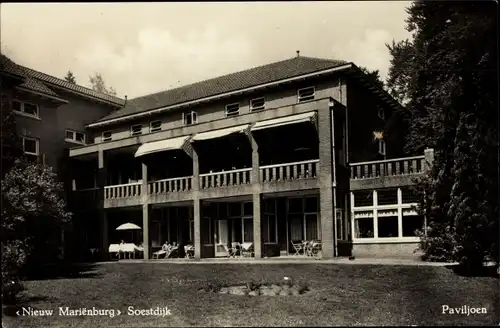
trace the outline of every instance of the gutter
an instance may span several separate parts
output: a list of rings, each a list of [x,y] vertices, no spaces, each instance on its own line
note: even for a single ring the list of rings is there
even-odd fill
[[[34,94],[39,95],[44,97],[62,102],[67,104],[70,102],[66,100],[61,98],[39,92],[27,88],[21,87],[15,87],[16,89],[28,92]]]
[[[203,98],[159,108],[139,113],[116,118],[90,124],[85,127],[92,128],[99,127],[123,121],[129,120],[160,113],[169,110],[213,100],[256,90],[278,85],[284,83],[298,81],[307,78],[349,69],[354,66],[351,62],[343,65],[328,69],[298,76],[267,83],[255,86],[237,90]]]

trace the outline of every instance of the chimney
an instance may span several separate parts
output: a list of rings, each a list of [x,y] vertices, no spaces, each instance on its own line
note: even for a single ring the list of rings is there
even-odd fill
[[[298,50],[296,51],[297,57],[300,57],[300,50]]]
[[[125,107],[127,103],[127,95],[124,96],[125,100],[124,105]]]

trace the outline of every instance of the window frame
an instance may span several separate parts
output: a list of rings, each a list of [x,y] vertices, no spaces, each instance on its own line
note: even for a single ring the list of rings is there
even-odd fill
[[[385,121],[385,112],[384,108],[380,107],[378,107],[377,110],[377,114],[379,118]]]
[[[40,156],[40,140],[37,138],[30,137],[26,136],[22,136],[23,153],[26,155],[36,156]],[[25,142],[26,140],[35,141],[36,151],[36,153],[28,152],[25,149]]]
[[[33,118],[40,119],[40,108],[38,104],[30,103],[31,102],[22,101],[17,99],[13,99],[11,102],[11,105],[13,109],[13,105],[15,102],[20,104],[20,110],[21,111],[12,109],[13,111],[14,112],[21,115]],[[25,108],[25,104],[31,105],[36,107],[36,114],[26,113]]]
[[[84,132],[80,132],[72,129],[65,129],[65,138],[64,140],[68,142],[76,143],[85,145],[87,140],[86,135]],[[78,133],[82,134],[83,136],[83,141],[79,141],[76,137]],[[71,132],[72,136],[72,138],[68,138],[67,135],[68,132]]]
[[[141,135],[142,133],[143,125],[141,124],[137,124],[130,126],[130,135],[133,136]],[[134,128],[138,128],[136,127],[140,127],[140,128],[139,132],[134,133]]]
[[[252,112],[256,111],[265,110],[266,108],[266,101],[264,95],[263,97],[259,97],[251,99],[250,102],[250,111]],[[257,100],[262,100],[263,102],[262,107],[255,107],[253,106],[253,102]]]
[[[382,139],[378,139],[378,153],[384,156],[386,156],[386,144],[384,140]]]
[[[303,88],[297,90],[297,103],[301,103],[309,101],[315,100],[315,86],[311,86]],[[302,99],[300,93],[308,89],[312,89],[313,93],[312,94],[312,98],[310,99]]]
[[[156,121],[151,121],[149,124],[149,131],[150,133],[157,132],[162,130],[162,121],[160,120],[154,120]],[[159,123],[159,127],[157,128],[153,128],[153,124],[155,123]]]
[[[112,135],[113,137],[112,131],[103,131],[101,135],[101,140],[104,142],[113,140],[112,139]],[[109,138],[106,138],[105,135],[106,134],[109,133]]]
[[[183,125],[186,126],[197,124],[198,122],[197,116],[198,116],[196,111],[187,111],[189,112],[184,112],[182,113],[182,117]],[[191,122],[189,125],[186,120],[188,116],[191,116]],[[194,119],[193,117],[194,114]]]
[[[239,116],[240,115],[240,111],[241,107],[239,102],[234,102],[236,103],[232,103],[225,105],[225,116],[226,118],[229,117]],[[237,112],[233,113],[228,113],[228,107],[231,106],[235,106],[233,105],[238,105],[238,109]]]

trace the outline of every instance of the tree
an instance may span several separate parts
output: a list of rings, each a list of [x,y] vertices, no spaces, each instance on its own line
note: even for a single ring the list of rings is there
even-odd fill
[[[9,169],[13,166],[16,159],[21,157],[24,155],[22,149],[22,142],[18,135],[16,128],[15,115],[11,108],[11,104],[6,94],[2,93],[0,94],[1,102],[1,115],[0,128],[2,165],[2,178]]]
[[[74,75],[73,74],[71,70],[69,70],[64,78],[67,82],[69,82],[73,84],[76,84],[76,80]]]
[[[109,86],[106,85],[104,79],[100,73],[95,73],[94,75],[89,77],[90,84],[92,89],[98,92],[99,92],[113,96],[116,96],[116,91],[113,87]]]
[[[484,258],[490,256],[498,262],[498,153],[497,68],[496,8],[487,2],[440,2],[416,1],[408,9],[407,30],[413,33],[413,39],[387,45],[392,56],[387,84],[390,91],[396,98],[406,102],[406,120],[410,128],[405,149],[414,152],[422,152],[426,147],[435,148],[435,163],[430,173],[418,182],[416,189],[421,196],[420,210],[427,216],[428,230],[423,236],[423,249],[427,259],[458,261],[470,268],[481,266]]]
[[[15,276],[19,274],[19,270],[26,264],[39,264],[51,259],[51,251],[55,251],[58,246],[57,241],[57,234],[64,225],[69,223],[72,214],[66,211],[66,204],[63,198],[63,191],[62,184],[57,181],[57,176],[50,167],[38,163],[30,162],[24,159],[18,159],[3,179],[1,188],[2,216],[2,271],[9,276]]]
[[[381,78],[379,74],[379,70],[374,70],[372,71],[368,69],[365,67],[359,67],[362,72],[366,74],[366,76],[370,82],[371,82],[381,89],[384,89],[384,83]]]

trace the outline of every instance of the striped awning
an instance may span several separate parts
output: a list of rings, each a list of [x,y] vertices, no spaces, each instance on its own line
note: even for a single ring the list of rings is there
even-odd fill
[[[189,143],[187,142],[190,136],[179,137],[151,142],[143,144],[139,147],[135,154],[135,157],[138,157],[158,152],[173,150],[184,149]]]

